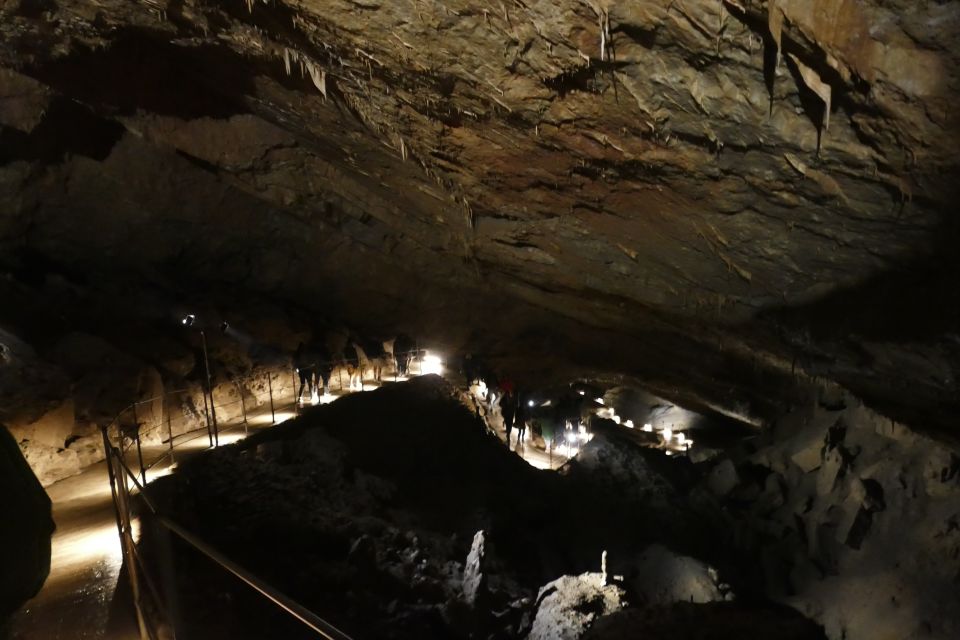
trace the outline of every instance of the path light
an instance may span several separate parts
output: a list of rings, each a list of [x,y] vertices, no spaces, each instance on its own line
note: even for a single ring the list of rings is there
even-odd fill
[[[443,371],[443,363],[440,357],[426,352],[423,358],[421,366],[421,371],[423,375],[433,374],[442,375]]]
[[[602,397],[597,397],[599,398],[595,398],[595,402],[601,405],[605,405],[604,400]]]
[[[642,428],[642,431],[647,432],[652,432],[653,428],[652,424],[648,423],[645,423]]]
[[[208,409],[207,404],[209,398],[209,414],[207,417],[207,423],[208,435],[211,447],[215,445],[219,446],[219,432],[213,394],[212,382],[212,378],[209,365],[209,360],[205,332],[202,326],[198,326],[202,346],[206,379],[206,386],[204,400],[206,414]],[[181,319],[182,325],[188,328],[193,327],[196,321],[196,314],[188,314]],[[210,417],[212,417],[213,433],[209,433],[210,425]]]
[[[579,390],[578,392],[580,396],[585,396],[585,391],[583,390]]]
[[[623,422],[624,427],[625,426],[632,429],[634,428],[634,424],[632,420],[630,419],[629,419]]]

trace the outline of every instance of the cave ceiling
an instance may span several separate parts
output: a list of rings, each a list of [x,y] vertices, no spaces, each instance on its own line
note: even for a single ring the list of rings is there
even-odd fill
[[[542,350],[566,349],[585,366],[636,376],[662,391],[722,406],[736,387],[754,386],[747,413],[762,414],[763,400],[796,375],[834,379],[900,419],[948,433],[959,401],[955,374],[960,364],[957,206],[959,3],[906,0],[652,0],[648,1],[286,0],[0,0],[0,247],[10,264],[28,253],[93,273],[134,272],[157,279],[226,283],[326,310],[335,308],[360,325],[409,327],[418,314],[460,324],[479,319]]]

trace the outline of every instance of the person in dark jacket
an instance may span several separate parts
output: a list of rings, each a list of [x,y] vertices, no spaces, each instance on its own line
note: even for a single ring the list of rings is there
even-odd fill
[[[506,391],[500,401],[500,409],[503,420],[504,427],[506,435],[506,441],[509,448],[511,433],[513,428],[516,411],[516,398],[510,393]]]
[[[523,394],[518,392],[516,400],[515,424],[518,431],[518,445],[522,445],[526,429],[526,424],[528,417],[528,408]]]
[[[304,388],[306,385],[311,396],[313,392],[313,381],[315,364],[312,359],[304,343],[300,342],[294,356],[294,365],[298,373],[300,384],[297,394],[297,400],[299,403],[302,399]]]
[[[318,391],[326,395],[330,393],[330,380],[335,367],[335,363],[334,358],[330,355],[328,350],[325,348],[318,353],[318,359],[316,372]]]

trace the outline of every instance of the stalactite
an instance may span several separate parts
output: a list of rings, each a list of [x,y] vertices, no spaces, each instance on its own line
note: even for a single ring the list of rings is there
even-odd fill
[[[607,61],[607,49],[610,40],[609,27],[609,14],[607,10],[599,9],[598,12],[598,19],[601,38],[600,49],[600,57],[601,61]]]
[[[784,15],[778,4],[778,0],[769,0],[768,9],[768,27],[777,49],[776,54],[775,70],[779,69],[780,60],[782,48],[781,43]]]
[[[284,51],[284,62],[286,75],[289,76],[291,75],[291,57],[289,49],[285,48]]]
[[[308,60],[305,63],[307,70],[315,86],[321,93],[325,99],[327,98],[326,77],[325,71],[317,64]]]
[[[822,80],[818,72],[802,63],[796,56],[788,54],[791,60],[795,63],[803,81],[809,89],[813,91],[824,103],[824,112],[822,122],[822,127],[818,132],[817,148],[818,154],[820,149],[822,136],[824,131],[828,130],[830,117],[832,89],[830,85]]]

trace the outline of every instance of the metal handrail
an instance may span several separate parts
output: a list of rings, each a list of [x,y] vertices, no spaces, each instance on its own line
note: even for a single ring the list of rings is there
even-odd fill
[[[126,463],[122,451],[111,444],[104,428],[104,440],[109,460],[108,471],[111,475],[111,486],[114,485],[114,463],[120,466],[125,477],[122,485],[125,489],[127,479],[133,483],[146,507],[163,527],[175,534],[190,546],[242,581],[316,633],[328,640],[351,640],[350,636],[301,605],[255,575],[229,559],[214,548],[170,519],[160,514],[156,505],[149,497],[145,487]],[[130,544],[131,562],[135,562],[140,568],[157,607],[163,612],[165,608],[144,563],[137,552],[128,528],[121,525],[120,504],[126,504],[114,494],[114,502],[118,512],[118,529],[122,538],[128,536]],[[128,547],[122,544],[122,548],[126,553]]]
[[[138,577],[142,573],[159,611],[169,618],[145,564],[137,551],[130,528],[128,479],[133,483],[146,507],[161,525],[221,567],[235,576],[306,626],[328,640],[351,640],[349,636],[253,574],[223,555],[211,546],[173,521],[161,515],[145,490],[147,469],[151,469],[168,456],[172,459],[176,438],[200,432],[204,427],[173,436],[169,410],[167,414],[169,437],[166,441],[170,448],[149,464],[144,466],[140,443],[141,435],[163,427],[163,419],[143,433],[137,421],[136,438],[137,452],[141,475],[140,480],[127,464],[123,447],[124,437],[129,438],[120,427],[121,416],[133,409],[136,421],[136,406],[164,400],[176,394],[193,393],[191,388],[168,392],[158,396],[133,402],[118,413],[102,430],[112,494],[117,517],[117,524],[125,562],[130,561],[130,576],[141,632],[145,636],[154,634],[154,630],[146,628],[146,617],[140,607]],[[275,422],[274,396],[288,389],[294,396],[295,407],[297,402],[297,386],[295,376],[291,386],[273,387],[273,372],[266,372],[271,414]],[[258,373],[231,380],[240,393],[240,398],[219,406],[224,407],[241,402],[244,427],[248,424],[243,392],[240,382],[261,378],[264,374]],[[112,428],[116,428],[118,446],[113,445],[109,433]],[[426,350],[416,350],[393,355],[419,355]],[[210,424],[209,414],[205,425],[209,435]],[[122,482],[115,476],[119,473],[122,477]],[[342,379],[339,388],[343,391]]]
[[[175,523],[164,517],[158,516],[158,521],[169,530],[177,535],[195,549],[202,553],[221,567],[233,574],[279,607],[328,640],[352,640],[349,636],[304,607],[227,558],[208,545],[191,534]]]

